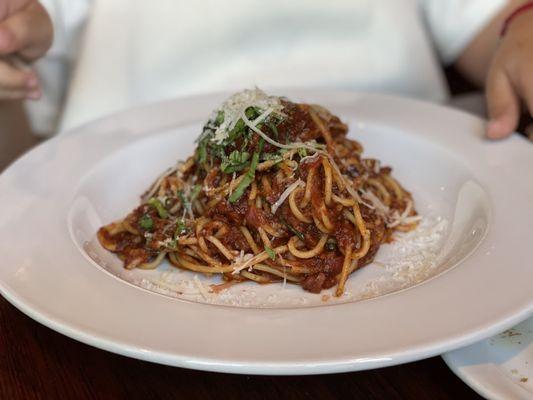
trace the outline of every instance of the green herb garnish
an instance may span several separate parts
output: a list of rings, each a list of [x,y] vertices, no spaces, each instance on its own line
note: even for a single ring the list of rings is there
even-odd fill
[[[276,162],[280,162],[283,160],[283,156],[280,153],[276,152],[274,153],[266,153],[262,154],[261,158],[263,162],[264,161],[275,160]]]
[[[287,226],[291,232],[295,234],[301,241],[304,241],[305,239],[304,234],[301,232],[297,230],[293,227],[291,225],[287,224]]]
[[[264,114],[264,108],[252,105],[246,108],[242,117],[235,116],[235,118],[221,110],[216,111],[203,127],[202,132],[197,141],[198,145],[195,156],[197,164],[206,172],[211,168],[215,168],[219,165],[222,172],[229,174],[248,169],[253,171],[250,164],[253,157],[250,142],[255,135],[254,131],[244,122],[249,120],[254,124],[256,129],[272,131],[267,133],[278,140],[279,133],[276,126],[286,117],[279,110],[268,115]],[[236,108],[229,104],[230,109]]]
[[[190,206],[190,202],[186,198],[183,191],[182,190],[178,190],[180,191],[177,191],[177,194],[180,199],[181,202],[184,208],[188,208]]]
[[[248,187],[254,181],[256,169],[258,164],[260,155],[262,151],[264,144],[264,140],[261,138],[259,142],[259,147],[258,151],[254,152],[250,165],[250,167],[246,173],[246,174],[230,197],[229,200],[230,203],[234,203],[240,199]]]
[[[281,218],[281,222],[295,235],[302,241],[306,240],[305,239],[304,234],[293,227],[282,217]]]
[[[335,239],[331,238],[326,242],[325,246],[328,251],[335,251],[337,248],[337,243]]]
[[[277,128],[275,124],[271,123],[266,124],[268,125],[274,135],[276,140],[278,140],[279,136],[279,133]]]
[[[276,254],[273,249],[267,246],[264,246],[264,249],[271,259],[274,261],[276,257]]]
[[[207,158],[207,140],[204,140],[199,143],[199,144],[197,152],[197,159],[200,164],[204,164],[206,162]]]
[[[197,184],[195,185],[194,185],[192,190],[191,191],[191,195],[190,197],[191,199],[190,203],[194,202],[200,193],[201,189],[201,185]]]
[[[153,226],[153,222],[152,218],[148,215],[144,215],[139,219],[138,223],[141,228],[147,230],[151,229]]]
[[[177,221],[177,224],[175,234],[174,236],[177,238],[179,236],[184,234],[188,232],[188,228],[187,228],[183,219],[181,219]]]
[[[298,155],[302,158],[307,156],[307,149],[303,148],[298,148]]]
[[[248,161],[250,157],[249,153],[245,151],[234,150],[228,157],[223,160],[220,167],[222,171],[227,174],[231,174],[231,173],[243,170],[248,164]]]
[[[224,121],[224,112],[222,111],[218,111],[214,123],[216,127],[220,126]]]
[[[168,213],[167,211],[159,199],[155,198],[151,198],[148,202],[149,205],[156,209],[157,212],[160,218],[166,219],[168,217]]]
[[[239,119],[232,130],[229,133],[227,138],[223,141],[223,145],[231,144],[232,143],[240,136],[245,132],[246,125],[242,119]]]
[[[245,110],[245,114],[246,116],[249,120],[253,120],[261,115],[260,110],[256,107],[251,106],[253,107],[249,107]]]

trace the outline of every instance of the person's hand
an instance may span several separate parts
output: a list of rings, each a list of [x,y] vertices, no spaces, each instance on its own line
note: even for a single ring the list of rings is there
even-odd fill
[[[38,99],[41,94],[38,79],[34,71],[24,65],[32,62],[43,56],[51,45],[53,38],[53,30],[51,21],[45,9],[37,0],[0,0],[0,99]]]
[[[507,137],[517,128],[520,118],[522,103],[526,106],[529,114],[533,116],[533,9],[529,9],[512,20],[496,51],[487,76],[486,89],[487,101],[490,120],[487,126],[487,137],[494,139]]]

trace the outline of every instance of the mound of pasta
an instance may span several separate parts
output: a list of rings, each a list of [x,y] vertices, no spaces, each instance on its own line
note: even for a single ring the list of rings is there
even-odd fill
[[[221,274],[226,283],[222,286],[249,280],[261,283],[284,281],[300,285],[303,289],[316,293],[336,285],[336,296],[342,295],[349,275],[372,261],[381,244],[391,241],[395,231],[407,231],[416,227],[420,218],[416,213],[411,195],[391,175],[391,167],[382,166],[379,160],[362,157],[363,148],[358,142],[347,138],[348,127],[340,119],[321,106],[294,103],[284,98],[270,96],[258,89],[236,93],[211,115],[198,139],[195,154],[164,172],[142,196],[140,205],[122,220],[100,228],[97,235],[103,247],[119,256],[127,269],[137,268],[154,269],[166,258],[176,267],[207,274]]]

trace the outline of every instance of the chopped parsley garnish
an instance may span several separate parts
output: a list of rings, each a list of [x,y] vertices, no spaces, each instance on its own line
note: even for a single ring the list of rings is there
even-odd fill
[[[197,159],[200,164],[204,164],[207,160],[207,143],[204,139],[201,143],[200,141],[197,152]]]
[[[177,221],[177,224],[175,233],[175,237],[177,237],[184,234],[188,232],[188,228],[186,227],[185,222],[181,219]]]
[[[220,126],[224,121],[224,112],[222,111],[218,111],[214,122],[215,126]]]
[[[276,257],[276,254],[273,249],[267,246],[265,246],[264,249],[271,259],[274,261]]]
[[[263,153],[261,156],[261,160],[264,161],[274,160],[277,162],[281,162],[283,159],[283,155],[280,153],[282,152],[276,152],[272,153]]]
[[[182,204],[184,208],[188,208],[190,205],[190,203],[188,199],[186,199],[186,198],[183,191],[181,190],[180,189],[177,193],[178,197],[179,197]]]
[[[253,120],[261,115],[261,110],[260,112],[259,108],[251,106],[246,109],[245,112],[246,117],[250,120]]]
[[[305,239],[304,234],[301,232],[297,230],[293,227],[291,225],[287,224],[287,226],[291,232],[297,236],[301,241],[304,241]]]
[[[191,197],[191,203],[194,202],[200,193],[202,186],[198,184],[197,184],[193,186],[193,190],[192,188],[190,199]]]
[[[278,140],[279,138],[279,133],[277,128],[275,124],[273,123],[268,123],[267,125],[271,130],[274,135],[275,139]]]
[[[295,235],[302,241],[304,241],[305,238],[303,233],[297,230],[293,227],[282,217],[281,216],[281,220],[284,225]]]
[[[325,245],[326,249],[330,251],[335,251],[337,248],[337,243],[335,239],[333,238],[329,238],[331,239],[328,239]]]
[[[250,169],[253,156],[253,149],[250,143],[255,143],[252,139],[256,134],[252,128],[251,124],[257,129],[264,130],[274,138],[278,139],[279,134],[276,126],[281,123],[285,117],[281,110],[282,106],[278,99],[268,97],[263,92],[257,91],[248,91],[226,102],[206,123],[200,136],[197,141],[196,162],[208,173],[210,168],[220,166],[221,171],[227,174],[232,174],[246,169]],[[245,107],[243,115],[240,107]]]
[[[139,226],[143,229],[148,230],[152,229],[153,225],[153,221],[151,217],[148,215],[143,215],[139,220],[138,222]]]
[[[248,161],[251,155],[246,151],[242,151],[234,150],[228,157],[223,160],[220,167],[222,171],[227,174],[231,174],[231,173],[243,170],[248,165]]]
[[[259,147],[258,151],[254,152],[250,166],[244,177],[239,184],[235,190],[231,195],[229,199],[229,203],[234,203],[240,199],[248,187],[254,181],[256,169],[258,164],[260,155],[262,151],[264,144],[264,140],[261,138],[259,142]]]
[[[222,145],[227,145],[233,143],[239,137],[246,132],[246,125],[242,119],[239,119],[232,130],[229,132],[228,136],[222,143]]]
[[[155,198],[151,198],[148,202],[148,204],[154,208],[157,212],[159,216],[159,217],[164,219],[168,218],[168,213],[164,206],[159,199]]]

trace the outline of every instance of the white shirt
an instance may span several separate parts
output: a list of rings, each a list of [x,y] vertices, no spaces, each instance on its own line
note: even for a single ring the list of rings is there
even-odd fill
[[[156,0],[41,0],[51,14],[56,30],[55,42],[49,56],[37,65],[45,83],[45,98],[29,110],[34,122],[47,129],[60,117],[62,130],[131,107],[175,97],[224,90],[239,90],[246,87],[325,87],[394,93],[436,101],[445,101],[448,96],[440,65],[453,62],[473,38],[504,5],[505,0],[301,0]],[[87,17],[87,22],[82,40],[80,32]]]

